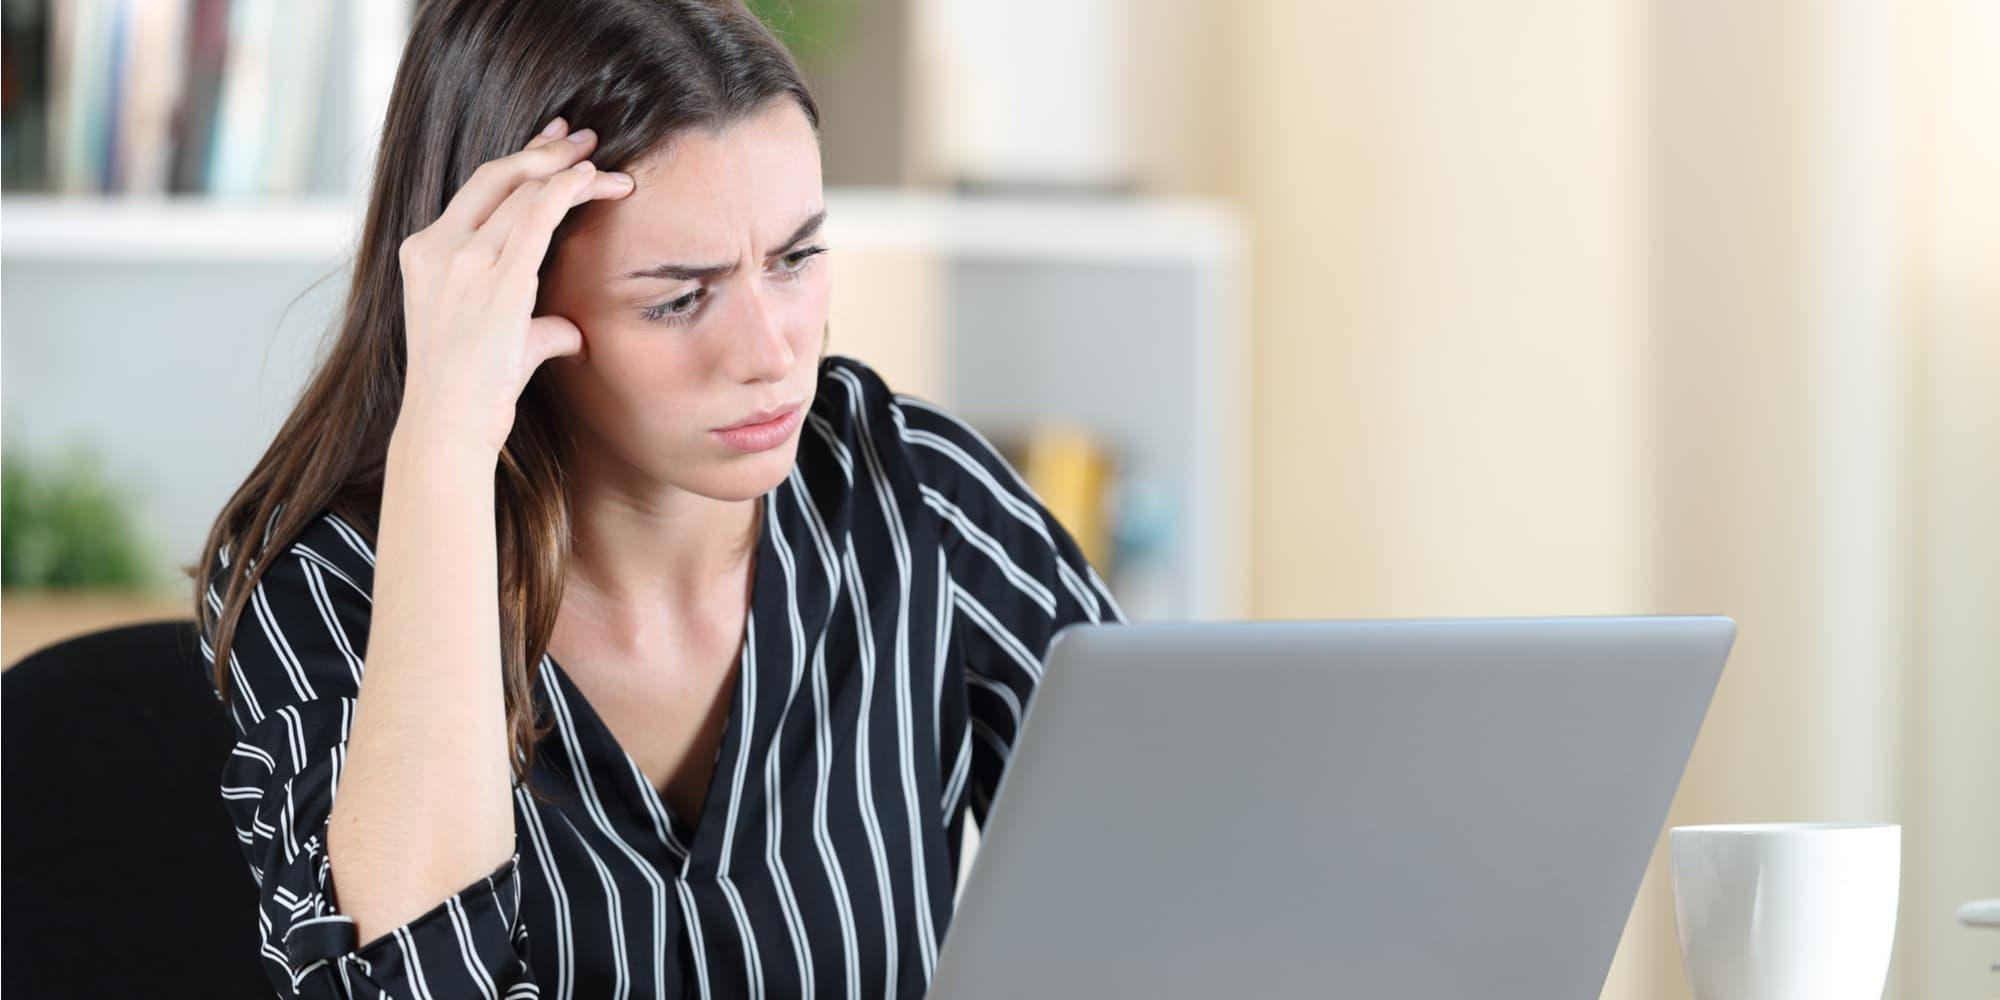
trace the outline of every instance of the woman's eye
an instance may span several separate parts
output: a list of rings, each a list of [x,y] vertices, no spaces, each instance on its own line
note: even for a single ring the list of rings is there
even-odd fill
[[[707,297],[707,289],[697,289],[687,294],[643,311],[642,316],[646,320],[677,324],[689,323],[699,311],[699,302]],[[826,246],[816,246],[797,251],[782,258],[786,265],[777,272],[781,280],[796,281],[810,266],[810,258],[827,251]]]
[[[646,310],[642,315],[648,320],[672,323],[684,323],[695,313],[691,307],[706,293],[706,289],[697,289],[692,292]]]
[[[797,251],[783,258],[788,265],[780,274],[788,280],[794,280],[806,270],[810,264],[810,258],[818,254],[826,252],[826,246],[816,246]]]

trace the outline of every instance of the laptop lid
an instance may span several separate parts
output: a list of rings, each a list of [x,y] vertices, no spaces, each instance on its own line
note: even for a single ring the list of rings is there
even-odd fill
[[[1070,626],[1053,642],[940,954],[930,996],[950,1000],[1032,997],[1404,996],[1597,997],[1736,631],[1728,617],[1615,618],[1169,623]]]

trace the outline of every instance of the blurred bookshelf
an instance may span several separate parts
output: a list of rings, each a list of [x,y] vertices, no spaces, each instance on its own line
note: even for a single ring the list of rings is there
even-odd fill
[[[411,0],[10,0],[3,6],[6,78],[0,187],[7,192],[94,198],[149,196],[165,198],[274,201],[353,194],[365,181],[412,10]]]

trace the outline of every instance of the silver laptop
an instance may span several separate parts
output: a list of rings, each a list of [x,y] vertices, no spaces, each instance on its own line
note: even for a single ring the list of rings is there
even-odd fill
[[[1736,631],[1726,617],[1606,618],[1072,625],[1055,639],[940,953],[930,996],[944,1000],[1035,998],[1396,997],[1597,998]]]

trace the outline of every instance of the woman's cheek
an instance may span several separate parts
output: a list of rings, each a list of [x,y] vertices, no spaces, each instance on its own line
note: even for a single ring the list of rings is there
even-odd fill
[[[829,315],[832,286],[830,269],[821,267],[814,277],[796,328],[798,338],[795,347],[817,356]]]

